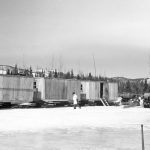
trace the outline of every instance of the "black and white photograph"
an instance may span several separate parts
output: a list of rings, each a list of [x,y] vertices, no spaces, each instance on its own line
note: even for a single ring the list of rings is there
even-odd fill
[[[0,150],[150,150],[150,0],[0,0]]]

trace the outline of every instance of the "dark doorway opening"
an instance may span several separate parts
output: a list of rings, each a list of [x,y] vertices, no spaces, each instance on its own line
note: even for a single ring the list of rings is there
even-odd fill
[[[103,98],[103,83],[100,83],[100,98]]]

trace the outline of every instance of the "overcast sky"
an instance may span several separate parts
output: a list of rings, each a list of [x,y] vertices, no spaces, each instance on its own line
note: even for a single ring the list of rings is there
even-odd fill
[[[28,66],[32,65],[34,68],[39,67],[49,67],[47,68],[55,67],[64,71],[66,71],[72,68],[77,72],[81,71],[85,73],[92,72],[94,75],[94,63],[93,58],[94,56],[96,67],[96,73],[99,74],[109,76],[121,76],[133,78],[142,77],[147,77],[149,73],[150,63],[149,57],[150,55],[150,0],[0,0],[0,64],[14,65],[16,63],[20,66]]]

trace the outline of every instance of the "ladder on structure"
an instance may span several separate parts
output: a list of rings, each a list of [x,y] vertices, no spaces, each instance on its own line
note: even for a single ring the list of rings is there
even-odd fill
[[[105,102],[106,106],[110,106],[109,105],[106,99],[104,97],[103,100]]]
[[[101,103],[102,101],[103,106],[109,106],[109,105],[106,99],[102,98],[100,98]]]

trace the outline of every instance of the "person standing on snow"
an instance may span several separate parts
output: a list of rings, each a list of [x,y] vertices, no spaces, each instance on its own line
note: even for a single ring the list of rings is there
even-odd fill
[[[74,109],[76,109],[78,102],[77,100],[78,98],[75,92],[73,92],[73,101]]]

